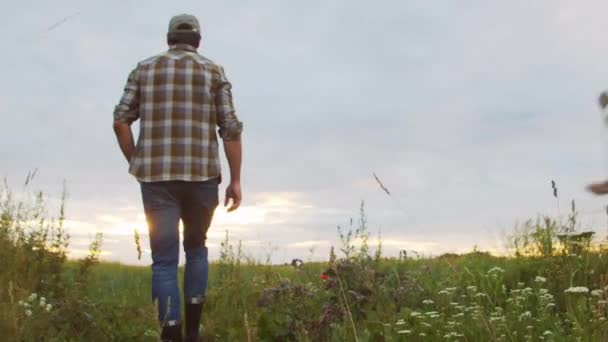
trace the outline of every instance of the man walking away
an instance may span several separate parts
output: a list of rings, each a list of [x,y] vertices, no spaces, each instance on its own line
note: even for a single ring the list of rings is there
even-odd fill
[[[184,14],[173,17],[170,21],[167,37],[168,51],[141,61],[129,76],[121,99],[114,112],[114,129],[121,149],[129,164],[129,172],[136,177],[140,184],[144,209],[148,223],[152,260],[152,298],[158,303],[158,318],[162,327],[161,340],[166,341],[182,341],[181,303],[177,277],[179,250],[179,220],[183,221],[183,245],[186,257],[184,280],[185,324],[186,341],[199,341],[199,324],[208,281],[208,251],[205,244],[207,231],[218,203],[218,185],[221,181],[218,141],[215,129],[218,127],[230,169],[230,182],[226,190],[225,207],[232,201],[228,211],[236,210],[242,201],[240,180],[242,124],[235,115],[230,86],[222,67],[197,53],[201,38],[199,21],[193,16]],[[135,146],[130,125],[137,119],[141,119],[139,137]]]

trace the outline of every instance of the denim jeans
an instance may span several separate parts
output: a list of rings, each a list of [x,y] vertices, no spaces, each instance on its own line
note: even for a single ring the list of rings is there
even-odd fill
[[[183,245],[186,258],[184,278],[184,300],[193,304],[200,303],[204,300],[208,279],[208,251],[205,244],[207,231],[211,223],[214,211],[218,204],[218,178],[203,182],[172,181],[154,182],[141,182],[142,199],[148,225],[152,258],[152,300],[158,302],[158,313],[159,321],[167,325],[173,325],[181,322],[181,306],[178,282],[179,242],[179,220],[183,221]]]

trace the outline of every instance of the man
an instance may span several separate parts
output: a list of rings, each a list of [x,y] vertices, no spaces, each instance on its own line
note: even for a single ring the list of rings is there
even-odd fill
[[[161,338],[165,341],[181,341],[182,335],[181,307],[177,276],[179,248],[179,220],[183,222],[183,245],[186,257],[184,280],[185,323],[186,341],[199,341],[199,326],[208,278],[208,251],[205,245],[206,235],[218,202],[218,185],[221,181],[219,153],[215,129],[218,125],[230,171],[230,182],[226,190],[225,207],[232,201],[228,211],[236,210],[242,201],[240,180],[242,124],[236,116],[232,101],[231,86],[224,73],[223,68],[197,53],[201,38],[199,21],[193,16],[184,14],[173,17],[170,21],[167,37],[168,51],[140,62],[130,74],[121,99],[114,112],[114,129],[121,149],[129,164],[129,172],[140,181],[143,204],[148,223],[152,258],[152,298],[157,301],[159,318],[162,327]],[[130,125],[140,118],[139,138],[135,146]]]
[[[586,188],[593,193],[597,195],[603,195],[608,194],[608,181],[603,181],[605,182],[593,183]],[[600,96],[598,100],[600,107],[603,112],[603,118],[605,123],[608,124],[608,92],[603,92]]]

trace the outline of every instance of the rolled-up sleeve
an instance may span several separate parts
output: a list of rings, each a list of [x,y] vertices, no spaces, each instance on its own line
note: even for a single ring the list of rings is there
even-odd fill
[[[219,127],[219,134],[222,139],[226,141],[233,140],[239,140],[243,129],[243,125],[236,115],[233,103],[231,89],[232,88],[231,84],[226,77],[222,67],[218,66],[218,77],[215,89],[215,105],[217,117],[217,123]]]
[[[129,74],[124,90],[123,94],[119,102],[114,111],[114,120],[131,124],[139,118],[139,93],[138,66]]]

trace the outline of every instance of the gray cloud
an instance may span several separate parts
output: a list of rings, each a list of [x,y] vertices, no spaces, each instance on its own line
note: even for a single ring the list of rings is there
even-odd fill
[[[141,210],[137,183],[128,175],[110,127],[111,114],[128,73],[138,60],[163,50],[166,22],[173,13],[193,12],[199,15],[205,32],[202,53],[224,65],[234,85],[235,102],[245,126],[245,204],[256,205],[258,193],[294,192],[319,209],[294,213],[287,225],[256,224],[257,233],[240,233],[242,238],[274,242],[282,248],[299,241],[336,241],[335,226],[356,215],[360,200],[366,200],[372,225],[388,238],[437,242],[437,249],[463,248],[500,239],[501,230],[525,218],[557,210],[547,182],[556,179],[563,195],[562,204],[575,197],[588,222],[601,222],[601,203],[581,190],[588,181],[604,178],[608,165],[603,131],[594,97],[608,85],[604,60],[608,50],[601,40],[608,5],[599,1],[580,3],[553,1],[489,3],[480,1],[440,4],[388,2],[376,7],[363,2],[301,3],[274,1],[261,4],[193,3],[182,8],[159,2],[143,7],[133,2],[85,3],[67,0],[33,6],[27,3],[2,5],[1,35],[10,47],[0,59],[8,67],[0,98],[3,119],[0,154],[5,162],[0,171],[16,183],[33,167],[40,167],[39,186],[57,195],[62,178],[69,179],[71,213],[75,220],[86,221],[92,212],[116,214],[127,205]],[[376,172],[397,197],[391,200],[373,184],[372,172]],[[49,32],[43,30],[77,10],[82,13]],[[322,208],[335,210],[320,214]]]

